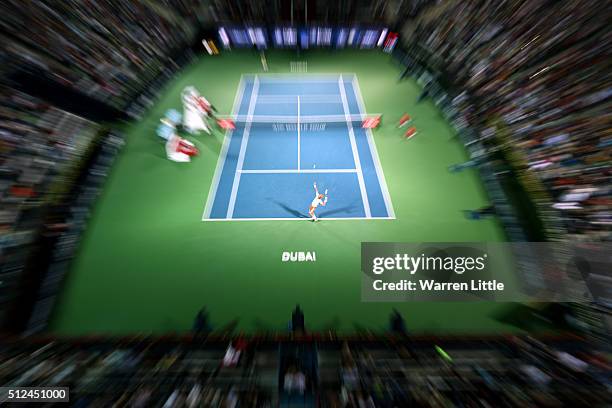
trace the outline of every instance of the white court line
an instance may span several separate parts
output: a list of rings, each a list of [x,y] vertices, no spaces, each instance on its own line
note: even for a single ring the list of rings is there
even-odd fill
[[[327,100],[331,98],[333,99],[340,100],[340,95],[333,93],[331,94],[301,94],[301,97],[305,100]],[[296,95],[295,93],[289,94],[269,93],[265,94],[261,92],[258,97],[258,103],[260,100],[275,99],[280,99],[285,101]]]
[[[226,217],[232,219],[239,184],[242,167],[244,163],[244,159],[248,142],[249,134],[251,126],[251,122],[256,103],[258,90],[259,90],[259,82],[257,74],[255,77],[248,109],[247,114],[247,119],[244,130],[237,164],[237,168],[235,173]]]
[[[291,93],[266,93],[260,92],[258,99],[266,100],[267,99],[279,99],[286,100],[297,95],[295,92]],[[340,96],[336,93],[324,93],[322,94],[299,94],[306,100],[310,99],[314,100],[331,99],[340,100]],[[260,84],[262,83],[260,80]],[[276,81],[273,83],[277,83]]]
[[[351,147],[356,167],[358,171],[357,174],[361,195],[362,201],[364,205],[365,214],[366,218],[371,218],[371,212],[367,195],[358,151],[352,124],[349,113],[348,104],[341,74],[338,79],[338,83],[343,104],[343,108],[346,119]]]
[[[204,219],[203,221],[221,222],[248,221],[308,221],[312,222],[311,218],[305,218],[292,217],[290,218],[234,218],[230,219],[226,218],[214,219]],[[319,220],[323,222],[328,221],[358,220],[362,221],[367,220],[390,220],[395,218],[387,217],[372,217],[368,218],[360,217],[330,218],[324,217],[323,218],[319,217]]]
[[[226,159],[231,139],[233,134],[232,130],[225,133],[224,141],[217,162],[213,179],[208,194],[202,220],[209,218],[211,210],[215,200],[219,182]],[[245,86],[244,76],[241,75],[240,79],[233,103],[232,108],[232,116],[236,115],[239,111],[240,104],[241,104]]]
[[[329,82],[333,81],[335,83],[337,79],[337,74],[313,73],[302,73],[298,74],[294,73],[261,73],[257,74],[260,78],[260,80],[264,82],[268,80],[276,80],[273,82],[282,81],[288,81],[295,80],[313,82],[321,81],[322,82]]]
[[[243,169],[238,171],[243,174],[286,174],[309,173],[315,174],[318,173],[358,173],[357,169],[268,169],[258,170],[256,169],[248,170]]]
[[[258,97],[258,104],[289,104],[295,101],[296,94],[291,94],[283,95],[283,98],[270,98],[264,97],[260,94]],[[321,98],[316,99],[312,98],[308,98],[307,95],[301,95],[301,104],[340,104],[342,103],[339,97]]]
[[[382,191],[387,213],[390,218],[395,218],[395,214],[390,194],[385,177],[371,129],[366,129],[366,134],[368,143],[375,167],[380,187]],[[353,89],[356,95],[358,105],[360,114],[367,112],[364,103],[356,74],[353,74],[352,85],[353,83]]]
[[[297,169],[299,173],[299,171],[301,166],[300,157],[301,156],[300,151],[300,147],[301,143],[300,138],[301,133],[300,126],[300,97],[298,94],[297,99]]]
[[[337,83],[338,75],[337,73],[303,73],[299,74],[293,73],[253,73],[251,74],[243,74],[247,76],[258,76],[261,83],[283,83],[299,81],[299,82],[318,83]],[[355,75],[351,73],[347,73],[343,75]]]
[[[296,119],[297,115],[288,114],[286,115],[275,116],[267,115],[252,115],[249,120],[256,124],[289,123],[296,124],[297,120]],[[335,115],[300,115],[300,121],[302,124],[307,123],[311,123],[332,122],[345,124],[347,117],[345,114],[339,114]],[[355,114],[349,116],[348,119],[352,121],[357,121],[361,122],[368,117],[367,115]],[[246,122],[249,117],[246,115],[235,115],[230,117],[237,122]],[[370,116],[379,115],[371,112]],[[259,104],[259,97],[257,103]]]
[[[262,99],[261,94],[258,98],[258,104],[287,104],[295,102],[295,94],[287,95],[287,97],[282,99]],[[302,98],[301,104],[323,104],[321,103],[329,104],[341,104],[341,99],[334,100],[329,98],[323,98],[316,100],[312,99],[308,101],[305,96],[301,94]]]
[[[296,83],[301,84],[336,84],[337,75],[334,76],[327,78],[320,78],[316,79],[312,78],[302,78],[298,77],[294,78],[261,78],[260,81],[264,84],[285,84],[289,83],[294,84]]]

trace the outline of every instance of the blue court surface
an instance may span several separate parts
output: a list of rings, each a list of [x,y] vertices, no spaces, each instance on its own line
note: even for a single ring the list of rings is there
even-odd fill
[[[328,190],[329,200],[326,206],[317,208],[317,216],[322,219],[394,219],[393,209],[371,131],[362,127],[359,119],[366,115],[356,76],[352,74],[332,74],[326,75],[246,75],[241,78],[232,114],[236,119],[236,129],[227,133],[222,148],[203,216],[203,221],[262,220],[308,220],[308,208],[315,195],[313,183],[317,183],[320,192]]]

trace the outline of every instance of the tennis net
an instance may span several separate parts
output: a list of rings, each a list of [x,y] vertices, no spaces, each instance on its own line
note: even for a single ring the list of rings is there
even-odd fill
[[[330,127],[335,126],[346,126],[370,128],[375,128],[380,124],[382,115],[378,114],[366,114],[361,115],[313,115],[301,116],[279,115],[240,115],[227,118],[220,118],[220,121],[227,121],[229,125],[240,126],[244,126],[248,124],[251,126],[270,126],[274,128],[297,128],[298,125],[303,125],[313,129]]]

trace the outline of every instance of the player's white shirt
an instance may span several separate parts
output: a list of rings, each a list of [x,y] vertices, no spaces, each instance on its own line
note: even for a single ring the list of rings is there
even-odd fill
[[[311,205],[313,208],[317,208],[319,205],[323,205],[324,203],[324,201],[318,197],[318,194],[312,202]]]
[[[183,100],[184,109],[183,122],[183,126],[190,132],[195,132],[199,130],[204,130],[209,133],[210,133],[208,126],[205,121],[207,114],[200,109],[194,97],[187,95]]]

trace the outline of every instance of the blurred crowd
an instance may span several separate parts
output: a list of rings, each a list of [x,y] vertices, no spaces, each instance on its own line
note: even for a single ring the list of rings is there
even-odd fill
[[[65,2],[25,2],[9,1],[0,3],[0,143],[0,287],[0,326],[14,329],[43,330],[64,275],[113,160],[123,142],[119,134],[110,133],[100,125],[96,108],[111,106],[124,111],[129,117],[138,117],[155,99],[156,93],[192,54],[187,53],[198,28],[197,20],[201,0],[167,0],[159,2],[138,1],[128,2],[110,0],[93,2],[73,0]],[[103,104],[88,107],[89,100],[84,95]],[[35,298],[33,314],[27,322]],[[12,322],[21,321],[16,328]],[[82,111],[72,110],[78,105]]]
[[[454,91],[453,106],[464,115],[468,125],[475,129],[485,139],[493,134],[502,135],[497,142],[520,153],[517,165],[524,171],[537,174],[537,182],[545,185],[547,206],[558,210],[573,240],[610,240],[612,199],[610,178],[612,151],[612,115],[610,59],[610,44],[612,32],[609,28],[610,13],[606,5],[595,0],[576,0],[560,2],[515,0],[492,1],[484,0],[461,1],[452,0],[445,3],[440,12],[416,23],[410,40],[413,50],[424,51],[429,57],[427,63],[435,71],[441,72]]]
[[[375,408],[419,406],[431,407],[469,406],[521,407],[532,406],[604,406],[612,402],[609,388],[612,368],[605,353],[576,338],[552,338],[541,341],[526,337],[495,337],[484,339],[410,338],[386,335],[344,338],[329,335],[295,339],[276,337],[256,337],[232,339],[212,336],[203,341],[190,337],[48,340],[6,341],[0,351],[0,386],[69,386],[71,406],[105,407],[112,406],[156,407],[256,407],[297,406]],[[226,358],[229,348],[242,349],[241,355],[229,365]]]
[[[201,343],[192,343],[178,339],[150,338],[130,338],[118,340],[102,340],[21,342],[7,343],[2,350],[0,360],[0,383],[12,386],[41,385],[70,387],[70,406],[81,407],[104,407],[115,406],[146,407],[257,407],[270,406],[269,399],[256,385],[257,378],[251,376],[253,367],[252,361],[230,366],[224,365],[224,354],[222,342],[206,347]]]
[[[426,406],[438,407],[459,406],[490,406],[501,407],[602,405],[609,401],[610,396],[604,385],[609,378],[610,365],[597,353],[580,351],[579,342],[564,344],[571,352],[558,348],[560,344],[546,344],[528,337],[490,340],[470,343],[448,341],[443,347],[426,342],[407,343],[393,342],[386,347],[370,347],[344,343],[341,352],[341,379],[340,406],[363,407]]]
[[[202,1],[198,0],[129,1],[115,0],[91,1],[73,0],[57,2],[48,0],[30,1],[8,0],[0,3],[0,51],[3,55],[5,63],[19,71],[30,71],[36,75],[41,73],[50,79],[118,108],[122,108],[167,66],[174,64],[172,57],[190,45],[195,37],[197,26],[196,21]]]
[[[5,85],[0,85],[0,282],[0,297],[2,314],[8,312],[8,305],[18,297],[24,280],[24,271],[36,251],[44,225],[49,218],[51,207],[64,198],[77,178],[79,166],[100,131],[99,125],[53,106],[38,98]],[[4,316],[0,316],[0,322],[4,321]]]
[[[43,273],[31,289],[37,296],[27,323],[25,334],[41,332],[47,328],[49,318],[55,304],[55,298],[60,293],[63,283],[87,226],[91,213],[102,191],[116,157],[123,146],[124,142],[122,135],[116,131],[106,132],[102,132],[102,139],[95,142],[90,148],[87,155],[78,160],[85,165],[78,173],[78,179],[72,181],[68,184],[71,189],[69,196],[61,198],[59,202],[52,207],[44,221],[41,232],[43,239],[40,243],[41,249],[46,252],[41,267]]]

